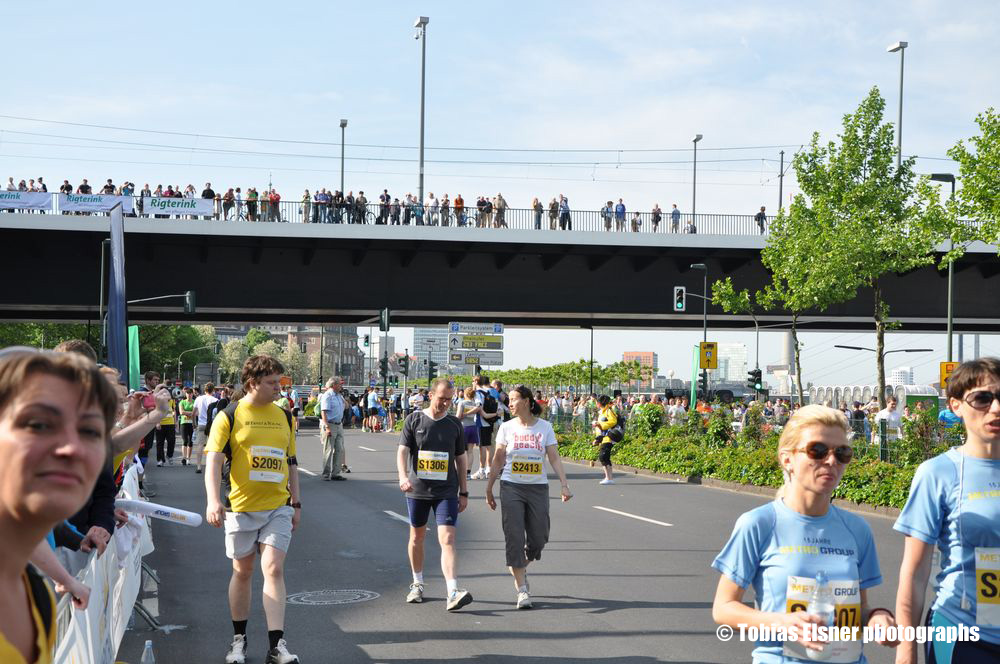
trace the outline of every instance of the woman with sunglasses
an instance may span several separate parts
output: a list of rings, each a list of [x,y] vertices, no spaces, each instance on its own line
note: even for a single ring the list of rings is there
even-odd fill
[[[947,381],[948,406],[966,427],[965,443],[921,464],[914,475],[910,495],[893,528],[905,535],[896,606],[900,626],[918,626],[923,616],[923,603],[935,545],[940,552],[940,569],[936,578],[937,592],[924,624],[935,627],[978,627],[979,641],[937,639],[925,645],[927,664],[1000,663],[1000,358],[982,358],[959,365]],[[917,662],[916,643],[903,643],[896,657],[897,664]]]
[[[548,541],[550,525],[549,512],[549,480],[544,471],[545,458],[561,480],[561,501],[565,502],[572,498],[558,451],[557,442],[551,424],[539,417],[543,409],[526,386],[518,386],[509,392],[509,408],[513,417],[501,425],[496,435],[496,449],[485,492],[486,501],[491,511],[496,509],[493,488],[496,478],[500,476],[500,497],[502,505],[502,525],[505,542],[506,561],[517,591],[517,609],[528,609],[532,607],[525,567],[532,561],[540,559],[542,550]]]
[[[38,545],[56,525],[73,515],[87,502],[106,459],[118,398],[111,384],[101,375],[93,362],[74,353],[39,352],[33,349],[0,350],[0,541],[5,542],[0,564],[0,662],[16,664],[28,662],[46,664],[52,661],[55,630],[55,600],[46,585],[27,562]]]
[[[772,663],[816,659],[839,663],[865,663],[859,631],[857,640],[822,642],[806,639],[807,626],[823,624],[820,616],[805,612],[819,573],[825,574],[834,597],[837,627],[890,626],[896,624],[889,609],[868,607],[867,589],[882,582],[871,529],[862,518],[831,505],[831,497],[854,453],[848,441],[849,426],[843,414],[827,406],[808,405],[799,410],[786,424],[778,444],[778,458],[785,482],[774,501],[741,515],[726,546],[711,565],[721,573],[713,606],[713,617],[719,625],[763,627],[797,632],[798,640],[757,641],[753,656],[753,663]],[[752,608],[742,602],[746,587],[753,585],[757,604]]]

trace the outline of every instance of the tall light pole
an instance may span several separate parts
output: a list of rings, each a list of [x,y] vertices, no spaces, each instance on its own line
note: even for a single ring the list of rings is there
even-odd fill
[[[953,262],[949,262],[948,267],[947,304],[947,361],[952,362],[953,341]],[[953,201],[955,193],[956,181],[954,174],[948,173],[935,173],[930,175],[931,181],[946,182],[950,182],[951,186],[951,192],[950,199]],[[950,237],[949,250],[954,249],[954,242]]]
[[[702,298],[703,302],[703,341],[707,343],[707,265],[703,263],[690,264],[690,268],[703,271],[704,275],[704,282]],[[708,398],[708,390],[707,369],[702,369],[702,387],[706,402]],[[700,139],[701,135],[697,135],[696,141]]]
[[[340,127],[342,131],[341,152],[341,174],[340,183],[341,187],[340,192],[343,197],[344,194],[344,156],[345,134],[346,127],[348,123],[348,119],[340,119]]]
[[[693,180],[692,184],[693,188],[692,195],[692,225],[697,228],[695,213],[696,213],[696,185],[697,163],[697,143],[703,138],[703,134],[696,134],[693,138],[694,155],[693,164]]]
[[[903,87],[904,57],[908,42],[904,41],[899,41],[887,47],[887,52],[893,53],[898,51],[900,55],[899,97],[897,131],[897,170],[901,165],[901,147],[902,125]]]
[[[420,125],[419,148],[419,177],[418,192],[420,204],[423,204],[424,198],[424,138],[425,116],[425,83],[426,61],[426,28],[429,21],[429,17],[421,16],[415,22],[414,26],[418,31],[414,38],[421,40],[421,76],[420,99]]]

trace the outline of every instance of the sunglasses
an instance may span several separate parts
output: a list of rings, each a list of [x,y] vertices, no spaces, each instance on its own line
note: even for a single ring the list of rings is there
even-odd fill
[[[797,449],[796,452],[805,452],[810,459],[817,461],[824,461],[832,450],[836,460],[841,463],[846,465],[853,459],[853,449],[850,445],[845,445],[832,448],[824,443],[818,442],[808,443],[804,449]]]
[[[966,403],[976,410],[985,411],[989,409],[992,405],[994,400],[1000,400],[1000,391],[994,392],[987,390],[978,390],[968,394],[964,399]]]

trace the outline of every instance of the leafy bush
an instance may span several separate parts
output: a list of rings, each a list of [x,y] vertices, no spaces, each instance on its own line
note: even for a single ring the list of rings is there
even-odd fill
[[[759,442],[752,444],[727,444],[718,442],[725,431],[720,425],[713,425],[710,418],[708,429],[714,432],[714,442],[708,443],[708,433],[693,434],[692,430],[701,428],[684,425],[661,427],[653,437],[644,437],[634,434],[614,446],[612,452],[613,463],[657,472],[670,473],[692,477],[702,477],[762,487],[780,487],[783,480],[777,457],[778,433],[761,431]],[[900,508],[905,504],[916,465],[898,466],[873,459],[858,460],[848,465],[834,497],[865,504]],[[592,437],[581,434],[558,434],[559,450],[564,457],[588,461],[596,461],[598,448],[591,445]],[[691,418],[700,422],[700,416]]]
[[[316,409],[318,405],[318,400],[315,398],[311,398],[306,404],[303,411],[305,416],[317,416]]]
[[[630,435],[636,435],[643,438],[652,438],[664,424],[664,411],[662,405],[655,403],[647,403],[635,406],[632,411],[632,415],[629,421],[629,431]]]

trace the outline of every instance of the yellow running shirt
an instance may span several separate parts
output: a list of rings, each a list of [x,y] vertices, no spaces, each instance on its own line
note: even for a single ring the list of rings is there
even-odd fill
[[[55,645],[55,599],[50,589],[47,589],[50,599],[51,614],[48,623],[54,627],[47,633],[44,627],[39,608],[34,602],[26,572],[21,575],[31,609],[32,621],[36,634],[35,645],[39,654],[38,658],[29,663],[25,660],[18,650],[8,642],[0,627],[0,662],[7,664],[51,664]]]
[[[174,417],[176,402],[172,399],[170,399],[169,404],[169,411],[168,415],[161,420],[159,424],[162,425],[174,425],[175,421]]]
[[[228,507],[233,512],[270,511],[288,503],[290,495],[288,489],[288,457],[295,456],[295,440],[285,412],[274,404],[253,407],[245,400],[241,400],[235,410],[231,436],[229,420],[221,411],[213,422],[206,450],[224,454],[229,462],[228,475],[224,469],[223,485],[229,488]]]

